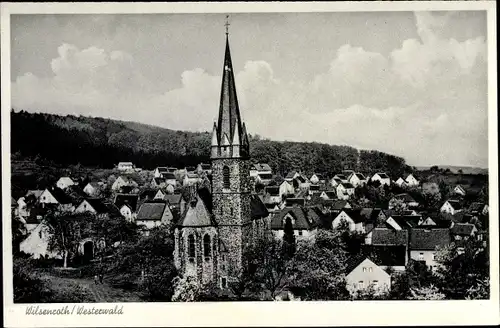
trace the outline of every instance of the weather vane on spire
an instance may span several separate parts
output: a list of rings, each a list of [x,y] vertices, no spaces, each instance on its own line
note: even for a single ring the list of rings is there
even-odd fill
[[[229,15],[226,15],[226,21],[224,25],[225,25],[226,32],[226,36],[228,35],[229,25],[230,27],[229,20]]]

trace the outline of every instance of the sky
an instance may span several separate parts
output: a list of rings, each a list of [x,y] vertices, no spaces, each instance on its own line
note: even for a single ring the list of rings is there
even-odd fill
[[[422,166],[437,164],[488,167],[487,118],[487,54],[486,11],[435,12],[240,13],[230,15],[229,37],[241,114],[249,133],[276,140],[311,141],[384,151],[404,158],[409,165]],[[150,124],[177,130],[210,131],[218,113],[225,41],[225,14],[160,14],[40,15],[11,15],[11,51],[12,107],[17,110],[113,118]]]

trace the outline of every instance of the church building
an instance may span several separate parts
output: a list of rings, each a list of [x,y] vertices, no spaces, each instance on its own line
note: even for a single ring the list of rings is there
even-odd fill
[[[191,275],[196,277],[200,283],[215,282],[222,289],[228,288],[228,284],[237,279],[242,267],[243,248],[256,234],[269,228],[269,214],[265,206],[257,195],[253,193],[253,186],[250,174],[250,158],[249,143],[246,127],[241,118],[238,103],[230,51],[228,34],[226,29],[226,43],[218,121],[214,123],[211,142],[211,161],[212,179],[211,192],[196,190],[175,229],[175,249],[174,254],[175,264],[181,275]]]

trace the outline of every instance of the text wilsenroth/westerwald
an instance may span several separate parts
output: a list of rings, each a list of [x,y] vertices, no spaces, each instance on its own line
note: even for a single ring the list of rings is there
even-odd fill
[[[71,307],[67,305],[56,308],[42,308],[38,305],[34,306],[28,306],[26,309],[26,315],[74,315],[72,314],[81,315],[118,315],[123,314],[123,305],[120,306],[116,305],[111,308],[105,308],[87,307],[83,305],[74,305]]]

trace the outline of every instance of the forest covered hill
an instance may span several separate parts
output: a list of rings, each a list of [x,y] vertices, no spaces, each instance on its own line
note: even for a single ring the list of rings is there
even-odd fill
[[[61,166],[78,164],[91,167],[110,168],[122,161],[131,161],[138,167],[151,170],[158,166],[172,166],[181,168],[209,161],[211,132],[194,132],[178,131],[132,122],[127,122],[103,118],[68,115],[64,116],[11,110],[11,151],[13,159],[30,159]],[[358,150],[352,147],[332,145],[310,142],[279,142],[249,135],[252,162],[268,163],[276,173],[284,175],[291,170],[300,170],[307,174],[315,172],[330,176],[344,169],[353,169],[368,173],[379,171],[384,171],[395,177],[412,170],[405,162],[403,158],[377,151]]]

